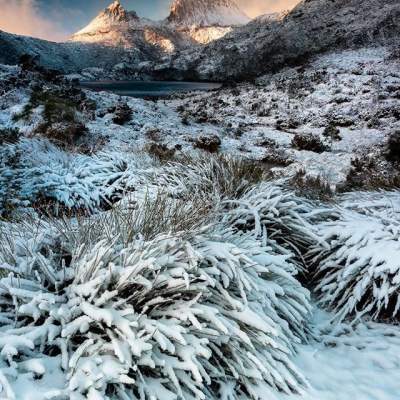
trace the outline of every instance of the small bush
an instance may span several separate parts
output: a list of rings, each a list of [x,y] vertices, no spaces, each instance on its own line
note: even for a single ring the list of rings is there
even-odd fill
[[[392,162],[400,162],[400,131],[395,131],[390,135],[387,146],[386,159]]]
[[[268,167],[286,167],[292,164],[294,161],[291,157],[291,156],[286,153],[285,150],[281,149],[277,149],[271,148],[264,154],[262,159],[261,162]]]
[[[162,162],[167,162],[173,160],[175,155],[176,149],[172,148],[169,148],[167,145],[153,142],[148,144],[145,147],[146,152],[151,156]]]
[[[298,150],[302,150],[309,151],[317,153],[321,153],[329,151],[329,147],[317,136],[312,134],[296,134],[292,141],[292,147]]]
[[[146,138],[154,142],[158,142],[161,141],[161,131],[157,128],[149,128],[145,133]]]
[[[297,195],[309,199],[321,200],[326,201],[330,200],[334,197],[334,193],[328,181],[324,179],[319,175],[317,176],[313,176],[307,175],[305,170],[301,169],[296,172],[296,173],[289,181],[290,186],[294,188]]]
[[[36,129],[35,133],[42,135],[61,147],[68,147],[75,146],[78,140],[82,138],[87,132],[87,128],[77,118],[77,113],[82,101],[82,96],[78,89],[67,87],[59,87],[55,89],[42,90],[41,88],[35,88],[32,93],[30,100],[21,113],[14,116],[14,120],[26,119],[30,118],[33,110],[42,105],[43,109],[43,121]]]
[[[346,179],[345,183],[341,186],[340,190],[344,192],[357,189],[374,190],[400,188],[400,173],[399,169],[395,167],[388,161],[384,159],[380,150],[352,159],[351,167]]]
[[[113,121],[114,123],[119,125],[123,125],[128,122],[131,121],[133,115],[132,110],[127,103],[122,103],[118,104],[114,112]]]
[[[208,135],[206,136],[200,136],[199,138],[195,139],[193,146],[196,148],[213,153],[214,153],[218,152],[220,147],[222,143],[220,138],[216,135]]]
[[[321,223],[318,227],[320,239],[325,245],[315,245],[311,253],[315,267],[317,284],[316,291],[322,304],[334,311],[338,322],[350,318],[359,318],[369,314],[374,320],[383,320],[387,318],[400,318],[400,304],[399,300],[400,282],[397,278],[400,274],[399,254],[400,230],[398,215],[392,213],[392,205],[389,201],[388,207],[385,211],[373,209],[374,200],[370,200],[364,205],[364,209],[370,209],[369,213],[341,210],[339,219],[331,222]],[[381,191],[376,197],[375,203],[381,204],[385,196]],[[357,198],[358,204],[362,205]]]
[[[177,162],[170,164],[165,170],[166,173],[158,176],[158,185],[162,187],[169,187],[173,192],[183,196],[196,194],[198,196],[203,197],[205,201],[213,203],[222,198],[238,198],[245,192],[254,185],[269,177],[269,170],[263,167],[262,164],[239,158],[221,155],[213,155],[211,156],[201,155],[192,157],[183,157]]]
[[[294,129],[298,128],[301,124],[301,122],[293,118],[290,118],[286,120],[280,119],[276,121],[276,129],[280,131],[294,130]]]
[[[3,128],[5,129],[0,129],[0,145],[17,143],[21,135],[18,129],[14,128]]]
[[[26,105],[21,113],[14,116],[14,120],[29,119],[34,109],[40,106],[43,106],[43,117],[46,124],[51,125],[52,123],[65,122],[71,122],[75,121],[75,115],[78,104],[77,104],[75,99],[71,99],[70,96],[61,89],[53,90],[48,89],[43,91],[41,88],[35,88],[32,93],[28,104]]]
[[[67,122],[62,123],[55,123],[49,126],[46,124],[39,125],[36,130],[40,135],[49,139],[53,143],[63,148],[73,148],[78,142],[88,131],[85,125],[79,122]]]
[[[331,123],[324,129],[323,136],[334,141],[340,141],[342,138],[340,134],[340,129],[335,126],[336,125]]]

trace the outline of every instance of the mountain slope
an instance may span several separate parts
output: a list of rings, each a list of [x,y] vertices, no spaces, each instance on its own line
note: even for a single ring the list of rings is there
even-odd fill
[[[109,46],[121,46],[127,49],[138,49],[149,54],[155,51],[170,53],[192,47],[197,44],[206,44],[222,37],[232,31],[233,26],[237,26],[249,22],[249,18],[241,11],[233,0],[176,0],[172,3],[170,15],[166,20],[157,22],[138,17],[134,11],[126,11],[118,0],[116,0],[102,12],[87,26],[71,37],[71,42],[98,43]]]
[[[176,25],[190,27],[194,26],[197,27],[220,26],[220,27],[229,26],[242,25],[248,23],[250,19],[238,6],[234,0],[174,0],[171,6],[170,14],[168,18],[168,22]]]
[[[69,43],[57,43],[29,37],[16,35],[0,31],[0,63],[13,65],[18,63],[21,56],[27,54],[37,58],[39,63],[47,68],[56,69],[67,73],[76,72],[89,67],[95,67],[110,68],[116,64],[116,60],[132,63],[138,60],[138,54],[124,52],[117,48],[107,48],[103,46],[96,45]]]
[[[311,56],[326,51],[356,47],[384,42],[400,36],[400,2],[396,0],[328,0],[304,0],[298,6],[282,19],[274,20],[259,19],[237,29],[220,40],[214,42],[197,51],[187,50],[157,69],[161,75],[172,79],[186,79],[233,80],[249,79],[292,63],[302,63]]]
[[[188,47],[191,43],[185,36],[175,30],[170,28],[164,24],[144,19],[139,18],[134,11],[126,11],[118,0],[116,0],[84,28],[72,36],[70,42],[92,43],[96,43],[112,47],[122,47],[129,50],[138,50],[146,54],[147,58],[151,60],[161,55],[162,52],[172,52],[179,49]]]

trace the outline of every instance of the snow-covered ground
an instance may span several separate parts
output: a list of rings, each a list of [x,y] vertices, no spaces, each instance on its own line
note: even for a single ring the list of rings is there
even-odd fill
[[[40,130],[43,108],[38,106],[26,120],[12,118],[22,111],[30,96],[29,83],[13,87],[13,79],[20,71],[15,67],[0,66],[0,128],[18,128],[22,136],[4,143],[0,140],[0,206],[13,197],[7,213],[8,221],[1,224],[8,234],[6,244],[25,235],[18,222],[11,219],[22,210],[38,209],[43,200],[57,202],[64,207],[105,211],[115,196],[124,204],[134,195],[138,204],[161,189],[177,201],[193,200],[209,181],[208,169],[179,164],[185,156],[198,154],[193,142],[200,138],[217,136],[221,139],[220,152],[249,160],[263,161],[266,166],[277,153],[294,161],[288,166],[273,166],[277,178],[288,176],[303,168],[307,174],[321,176],[334,186],[345,182],[353,158],[383,148],[389,134],[399,129],[400,85],[399,60],[392,57],[391,48],[372,48],[325,55],[301,69],[289,68],[278,74],[262,77],[254,84],[244,84],[206,93],[192,93],[158,101],[124,98],[108,93],[86,92],[87,99],[96,103],[96,110],[79,109],[76,116],[88,129],[78,146],[61,148],[44,137]],[[342,321],[340,312],[323,312],[321,304],[329,305],[333,297],[332,280],[340,287],[341,282],[363,273],[366,278],[361,290],[371,289],[376,301],[374,312],[388,306],[388,296],[395,296],[400,286],[400,258],[398,217],[400,208],[398,191],[370,193],[350,193],[337,198],[337,209],[329,202],[330,221],[310,223],[309,206],[315,204],[315,215],[322,205],[298,200],[259,186],[238,203],[240,218],[232,225],[239,228],[250,220],[254,225],[254,237],[247,241],[229,237],[228,246],[250,246],[254,260],[261,265],[267,258],[271,268],[278,265],[286,271],[282,278],[292,280],[295,268],[285,257],[297,258],[298,243],[309,245],[317,256],[346,245],[351,252],[338,252],[339,261],[334,265],[325,260],[319,264],[331,273],[326,275],[328,290],[317,292],[323,303],[311,302],[313,309],[307,342],[292,345],[298,352],[290,358],[309,384],[300,394],[283,394],[276,390],[268,392],[268,399],[287,400],[398,400],[400,391],[400,329],[397,320],[378,323],[361,316],[365,300],[357,293],[336,293],[348,320]],[[40,345],[37,360],[30,349],[24,348],[23,355],[30,360],[24,364],[12,359],[21,344],[3,343],[11,332],[9,315],[1,315],[2,297],[7,289],[0,285],[0,394],[0,400],[44,400],[69,398],[64,390],[70,377],[63,371],[65,361],[61,355],[45,356]],[[51,253],[35,247],[32,239],[14,250],[19,254],[14,263],[22,268],[35,268],[34,258],[58,261]],[[291,142],[297,133],[317,135],[330,149],[321,153],[294,149]],[[285,240],[278,246],[274,238],[294,232],[282,232],[278,225],[297,216],[301,215],[294,226],[299,232],[289,247]],[[123,125],[115,124],[115,105],[125,102],[132,111],[132,118]],[[148,148],[152,144],[176,153],[167,160],[158,160]],[[328,126],[338,128],[341,139],[336,141],[322,136]],[[273,262],[263,254],[272,250],[256,247],[269,245],[278,253]],[[347,256],[343,277],[333,269]],[[182,274],[184,259],[171,273],[174,279]],[[217,261],[203,249],[196,248],[196,256],[209,256],[210,263]],[[55,297],[39,310],[45,314],[47,305],[65,301]],[[222,208],[221,195],[206,193]],[[86,397],[77,393],[75,399],[114,399],[110,397]],[[81,293],[77,290],[71,294],[74,307]],[[95,371],[103,374],[108,371],[100,363]],[[311,244],[302,235],[310,229]],[[52,317],[64,325],[64,319],[58,314]],[[277,197],[270,203],[265,199],[272,193]],[[32,290],[32,284],[24,280],[21,284]],[[23,308],[28,315],[37,306]],[[224,247],[209,246],[210,253]],[[15,298],[28,295],[15,290]],[[282,374],[289,383],[294,376]],[[225,258],[229,252],[221,251],[219,256]],[[14,335],[25,334],[18,327]],[[360,318],[351,323],[353,313]],[[245,399],[244,395],[225,399]],[[299,326],[290,328],[298,335]],[[164,399],[177,399],[169,393]],[[13,285],[13,278],[3,284]],[[0,264],[6,258],[0,253]],[[167,262],[161,256],[160,266]],[[256,207],[252,195],[258,198]],[[51,242],[52,234],[44,242]],[[143,399],[154,399],[146,394]],[[236,248],[232,254],[241,254]],[[108,291],[103,300],[108,301]]]
[[[308,379],[311,388],[307,390],[304,396],[281,396],[286,400],[348,400],[396,400],[400,391],[400,383],[398,378],[400,370],[400,330],[398,326],[381,324],[363,323],[355,327],[344,329],[336,335],[322,335],[319,342],[300,346],[298,355],[295,359],[295,363]],[[322,327],[330,315],[320,311],[317,308],[315,312],[315,327],[317,331]]]

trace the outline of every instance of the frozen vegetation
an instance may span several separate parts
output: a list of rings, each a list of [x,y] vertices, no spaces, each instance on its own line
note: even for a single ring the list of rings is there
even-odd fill
[[[33,58],[25,56],[18,66],[0,65],[0,399],[9,400],[351,400],[397,400],[400,392],[400,193],[400,51],[396,44],[329,51],[299,66],[259,75],[252,83],[228,83],[212,92],[195,92],[157,100],[143,100],[80,89],[70,78],[40,67]],[[113,18],[127,18],[116,2]]]

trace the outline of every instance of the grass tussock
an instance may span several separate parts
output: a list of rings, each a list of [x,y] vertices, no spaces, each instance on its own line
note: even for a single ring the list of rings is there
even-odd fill
[[[305,169],[301,169],[296,172],[296,174],[290,179],[289,184],[295,191],[298,196],[311,200],[330,201],[335,195],[334,191],[328,181],[321,176],[313,176],[307,175]]]
[[[82,215],[76,218],[77,225],[73,230],[69,219],[59,220],[56,224],[60,232],[67,232],[74,233],[75,237],[73,241],[76,245],[95,242],[101,238],[112,243],[117,237],[125,246],[137,240],[152,240],[157,236],[165,234],[169,235],[182,234],[195,231],[202,226],[211,222],[214,209],[195,195],[190,199],[175,199],[165,192],[158,192],[152,196],[148,192],[142,201],[132,198],[116,205],[110,210],[97,215],[87,216]]]
[[[180,157],[179,162],[171,163],[167,169],[165,175],[162,180],[183,193],[196,193],[201,196],[206,197],[217,197],[221,199],[226,198],[238,198],[252,187],[265,180],[270,179],[271,175],[269,170],[263,167],[261,163],[225,155],[202,155]]]

